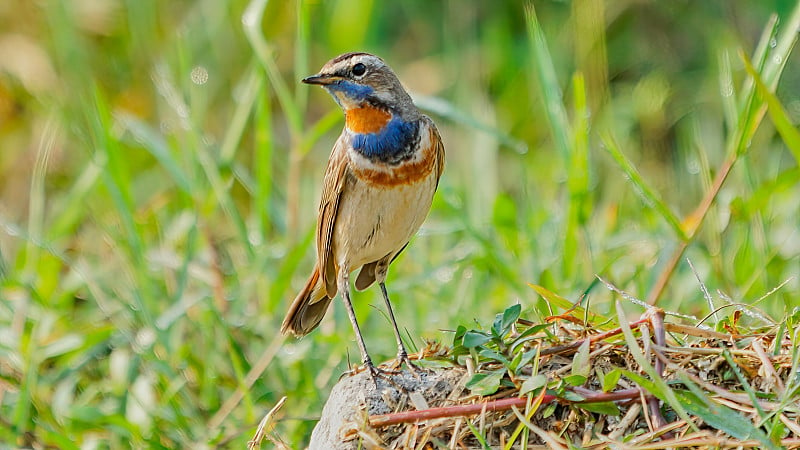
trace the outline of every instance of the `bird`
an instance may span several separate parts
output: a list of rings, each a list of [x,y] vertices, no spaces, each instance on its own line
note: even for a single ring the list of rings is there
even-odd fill
[[[392,69],[379,57],[362,51],[341,54],[327,62],[318,73],[300,80],[305,84],[322,86],[333,98],[345,115],[344,127],[333,147],[324,176],[316,226],[316,263],[307,281],[293,301],[282,323],[281,332],[299,337],[306,335],[317,327],[337,294],[341,296],[354,332],[363,363],[375,380],[382,371],[376,368],[369,355],[356,318],[351,298],[350,276],[355,270],[359,271],[354,283],[356,289],[363,290],[377,283],[385,303],[397,343],[397,362],[418,370],[411,362],[400,335],[385,284],[389,266],[406,247],[427,216],[445,164],[445,152],[441,136],[432,119],[420,112]]]

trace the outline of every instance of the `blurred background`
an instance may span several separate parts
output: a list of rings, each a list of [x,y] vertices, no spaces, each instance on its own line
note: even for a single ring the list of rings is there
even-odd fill
[[[747,92],[754,90],[741,55],[769,55],[763,65],[786,66],[775,93],[790,124],[800,123],[800,57],[781,50],[778,36],[798,5],[797,1],[534,1],[535,19],[525,2],[408,1],[391,3],[349,0],[309,1],[3,0],[0,4],[0,443],[39,448],[244,447],[262,416],[284,395],[289,396],[272,435],[295,448],[306,442],[328,392],[350,363],[360,362],[350,326],[338,299],[320,328],[300,341],[278,335],[283,314],[311,269],[318,196],[327,157],[344,121],[341,112],[323,90],[298,83],[331,58],[348,50],[368,51],[383,56],[444,134],[448,163],[429,219],[390,272],[388,285],[398,319],[414,349],[433,339],[449,343],[458,324],[490,323],[496,312],[520,302],[526,317],[538,321],[552,311],[528,284],[537,284],[612,317],[615,297],[597,281],[596,274],[638,298],[646,299],[682,241],[689,246],[677,265],[657,304],[669,311],[701,318],[724,304],[748,305],[753,321],[766,327],[792,316],[800,302],[800,173],[796,158],[769,118],[748,123]],[[393,357],[395,346],[377,289],[356,294],[356,309],[374,360]],[[676,225],[688,225],[722,165],[738,149],[740,155],[698,233],[688,241],[675,233]],[[679,220],[671,224],[608,148],[614,142],[654,194]],[[625,310],[634,318],[643,308],[626,301]],[[701,283],[710,290],[711,304],[704,298]]]

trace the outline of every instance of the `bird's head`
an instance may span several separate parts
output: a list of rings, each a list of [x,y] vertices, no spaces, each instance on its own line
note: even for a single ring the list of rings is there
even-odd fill
[[[325,88],[342,108],[346,112],[352,109],[359,108],[369,105],[399,112],[415,110],[411,99],[390,67],[380,58],[374,55],[366,53],[346,53],[335,58],[326,63],[318,73],[303,79],[303,83],[320,85]]]

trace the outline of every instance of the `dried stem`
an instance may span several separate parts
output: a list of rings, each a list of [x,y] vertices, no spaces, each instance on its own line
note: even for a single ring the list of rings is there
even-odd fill
[[[653,288],[650,292],[647,298],[647,303],[651,305],[655,305],[664,291],[668,282],[673,274],[687,247],[694,239],[713,203],[737,159],[737,155],[734,152],[725,162],[718,173],[711,187],[695,211],[690,214],[687,218],[683,220],[682,224],[688,228],[686,233],[687,239],[679,243],[678,247],[671,256],[666,266],[659,276]]]
[[[528,401],[527,397],[513,397],[466,405],[451,406],[370,416],[369,425],[373,427],[379,427],[447,417],[459,417],[480,414],[486,411],[491,412],[508,410],[514,407],[524,407]],[[638,388],[621,390],[608,393],[600,393],[584,388],[575,387],[573,391],[585,398],[580,401],[572,402],[561,399],[553,395],[542,395],[542,403],[549,403],[555,401],[578,404],[611,402],[616,401],[631,400],[639,397],[645,392]]]

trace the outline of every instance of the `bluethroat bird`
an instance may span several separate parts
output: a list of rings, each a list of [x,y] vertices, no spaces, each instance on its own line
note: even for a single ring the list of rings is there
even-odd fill
[[[367,53],[346,53],[327,62],[318,74],[302,79],[303,83],[323,86],[344,111],[345,127],[334,145],[325,173],[318,215],[316,235],[317,262],[305,286],[294,300],[282,324],[281,331],[300,337],[309,333],[318,326],[338,291],[341,295],[354,331],[363,362],[373,376],[378,373],[368,353],[352,306],[349,279],[351,272],[360,268],[355,284],[355,289],[362,290],[378,282],[389,313],[398,347],[397,361],[413,368],[401,338],[385,286],[388,267],[407,245],[426,217],[444,167],[444,147],[439,133],[432,120],[417,109],[395,74],[382,59]]]

